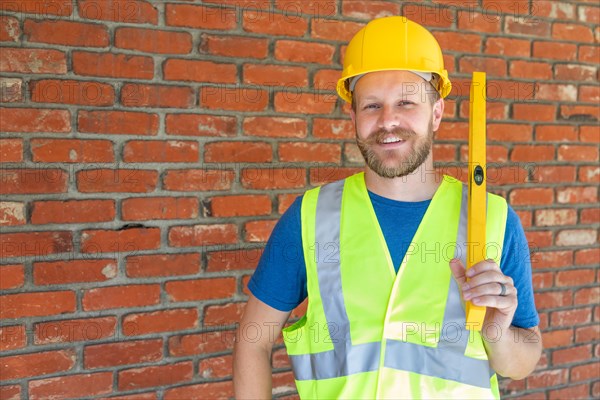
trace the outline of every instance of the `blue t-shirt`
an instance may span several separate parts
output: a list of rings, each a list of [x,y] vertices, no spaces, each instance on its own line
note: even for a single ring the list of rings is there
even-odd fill
[[[306,279],[306,271],[302,246],[300,209],[302,196],[299,196],[277,223],[265,248],[256,270],[247,286],[253,295],[263,302],[276,309],[283,311],[291,311],[307,298]],[[513,209],[509,205],[501,262],[501,271],[512,278],[518,294],[518,304],[512,325],[523,328],[530,328],[539,325],[539,317],[535,307],[532,285],[530,255],[527,241],[520,221]],[[395,267],[397,271],[416,231],[431,201],[407,202],[393,200],[368,192]],[[402,215],[402,224],[397,223],[398,215]]]

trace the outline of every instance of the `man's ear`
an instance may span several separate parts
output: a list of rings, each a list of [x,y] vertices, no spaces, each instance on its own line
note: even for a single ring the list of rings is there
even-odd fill
[[[353,106],[350,110],[350,115],[353,125],[356,125],[356,116]]]
[[[445,99],[441,98],[434,103],[433,108],[432,122],[433,132],[437,131],[441,122],[445,105],[444,100]]]

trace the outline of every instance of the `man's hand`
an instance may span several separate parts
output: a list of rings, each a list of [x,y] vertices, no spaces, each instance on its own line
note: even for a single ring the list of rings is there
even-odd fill
[[[482,331],[485,332],[485,328],[491,324],[500,328],[503,332],[507,332],[511,324],[518,304],[517,295],[517,290],[511,277],[504,275],[497,264],[492,260],[481,261],[465,272],[464,264],[458,259],[454,259],[450,261],[450,267],[455,278],[462,292],[463,300],[470,301],[475,305],[487,307],[486,314]],[[504,294],[502,294],[503,290],[504,285]]]

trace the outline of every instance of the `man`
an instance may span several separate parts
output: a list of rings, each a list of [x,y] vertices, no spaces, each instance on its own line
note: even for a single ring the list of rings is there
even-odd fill
[[[291,311],[308,296],[308,311],[300,321],[282,331],[301,398],[499,398],[497,374],[520,380],[533,370],[541,354],[539,319],[533,301],[530,264],[523,230],[514,211],[499,196],[487,195],[487,247],[498,250],[465,272],[466,190],[458,180],[434,173],[431,151],[433,134],[440,126],[445,98],[451,87],[437,41],[425,28],[400,16],[373,20],[353,38],[347,49],[342,76],[337,88],[339,96],[352,104],[351,118],[355,126],[357,143],[366,161],[364,173],[308,191],[289,208],[276,226],[249,286],[251,293],[238,333],[233,367],[236,398],[271,398],[271,349]],[[482,332],[465,330],[464,299],[488,308]]]

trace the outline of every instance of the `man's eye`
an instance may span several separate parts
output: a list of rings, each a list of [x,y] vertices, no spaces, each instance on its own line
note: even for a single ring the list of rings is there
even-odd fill
[[[370,103],[372,104],[368,104],[363,107],[363,109],[375,109],[379,108],[379,105],[374,103]]]
[[[414,104],[413,102],[409,101],[401,101],[397,104],[400,106],[408,106]]]

